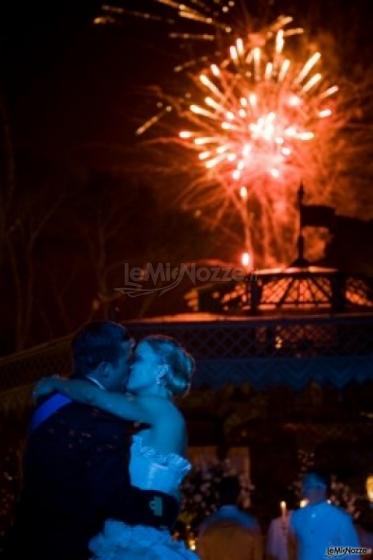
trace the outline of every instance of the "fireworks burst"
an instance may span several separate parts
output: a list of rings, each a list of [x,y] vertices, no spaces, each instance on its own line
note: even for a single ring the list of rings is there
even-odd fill
[[[168,98],[169,104],[137,130],[140,135],[173,108],[186,127],[178,132],[178,142],[191,153],[193,165],[198,171],[198,176],[183,193],[184,205],[191,209],[199,209],[214,214],[216,223],[232,210],[240,217],[244,234],[244,249],[251,255],[256,254],[256,261],[268,265],[277,264],[290,255],[281,249],[280,236],[284,240],[289,237],[290,221],[294,220],[292,228],[295,234],[294,202],[296,189],[302,179],[314,189],[317,175],[321,185],[320,167],[324,164],[324,151],[329,156],[331,140],[342,123],[335,115],[338,86],[327,83],[320,70],[321,54],[316,50],[305,59],[292,56],[285,42],[289,37],[294,41],[304,30],[297,28],[288,28],[292,18],[281,18],[269,30],[239,38],[228,49],[229,55],[219,63],[211,64],[192,77],[195,92],[181,98]]]
[[[152,0],[136,2],[136,12],[129,0],[122,0],[119,5],[104,5],[102,18],[95,23],[113,23],[128,15],[165,22],[171,26],[170,37],[185,40],[196,40],[205,45],[204,56],[178,64],[174,70],[183,72],[179,83],[189,83],[184,94],[162,93],[159,111],[139,127],[136,133],[140,136],[152,128],[159,134],[150,144],[176,146],[178,151],[164,158],[166,172],[185,170],[189,180],[177,199],[180,204],[211,224],[231,228],[233,221],[241,224],[241,248],[252,266],[270,266],[288,263],[294,256],[297,218],[295,206],[296,192],[301,181],[305,183],[308,200],[327,203],[342,199],[351,201],[351,189],[344,182],[364,149],[360,139],[353,145],[358,129],[355,124],[350,128],[354,100],[338,93],[338,86],[327,78],[322,66],[322,56],[313,43],[309,43],[302,29],[291,26],[292,18],[281,16],[273,23],[254,32],[253,19],[236,5],[233,0],[187,0],[182,3],[172,0]],[[159,136],[161,124],[170,128],[166,136]]]

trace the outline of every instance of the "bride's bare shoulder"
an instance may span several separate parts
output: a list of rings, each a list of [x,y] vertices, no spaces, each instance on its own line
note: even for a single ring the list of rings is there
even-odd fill
[[[165,398],[161,398],[153,396],[145,396],[143,397],[138,397],[138,402],[141,406],[145,408],[150,409],[156,413],[161,417],[164,415],[168,415],[175,419],[175,421],[178,417],[180,421],[185,420],[181,412],[177,406],[169,399]]]

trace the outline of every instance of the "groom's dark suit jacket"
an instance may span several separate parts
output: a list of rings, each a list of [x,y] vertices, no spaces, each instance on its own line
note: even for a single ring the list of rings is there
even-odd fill
[[[6,558],[37,558],[41,560],[84,560],[90,557],[88,546],[89,539],[99,532],[106,518],[120,519],[131,524],[171,525],[177,513],[177,504],[172,498],[152,492],[143,492],[130,487],[128,468],[130,439],[134,431],[133,425],[91,407],[77,403],[70,403],[61,408],[30,433],[24,459],[24,471],[23,490],[20,497],[16,519],[7,547]],[[162,510],[150,507],[155,494],[162,497]]]

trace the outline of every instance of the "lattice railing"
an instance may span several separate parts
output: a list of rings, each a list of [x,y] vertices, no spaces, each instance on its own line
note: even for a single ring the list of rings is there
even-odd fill
[[[333,384],[342,385],[354,379],[362,381],[373,376],[373,314],[356,316],[259,319],[247,319],[215,321],[157,322],[129,323],[128,327],[132,335],[139,339],[151,333],[161,333],[175,337],[181,341],[197,360],[196,384],[220,385],[229,382],[250,381],[259,388],[279,383],[289,384],[295,388],[300,387],[312,379],[327,381],[329,377]],[[32,383],[41,377],[56,372],[68,372],[70,365],[69,337],[0,360],[0,391],[7,391],[15,387]]]
[[[225,321],[155,323],[130,324],[129,328],[137,339],[153,332],[174,336],[184,343],[197,359],[237,358],[268,357],[276,357],[280,356],[297,357],[356,355],[363,355],[373,351],[373,315],[333,318],[329,317],[287,318]]]

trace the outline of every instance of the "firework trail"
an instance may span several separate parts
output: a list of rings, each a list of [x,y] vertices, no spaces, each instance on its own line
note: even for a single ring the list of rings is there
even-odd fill
[[[102,4],[101,13],[93,22],[98,25],[115,24],[120,24],[127,16],[140,18],[149,21],[163,22],[172,28],[177,27],[169,32],[169,36],[174,39],[192,40],[212,42],[216,40],[217,33],[231,34],[233,30],[229,20],[231,14],[237,8],[234,0],[187,0],[181,3],[173,0],[150,0],[146,1],[131,0],[123,1],[117,4]],[[183,23],[192,23],[201,28],[197,30],[183,29]]]

